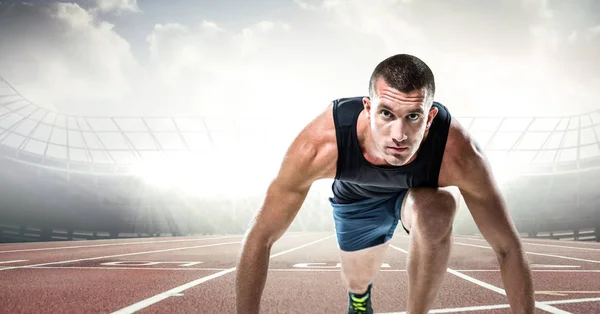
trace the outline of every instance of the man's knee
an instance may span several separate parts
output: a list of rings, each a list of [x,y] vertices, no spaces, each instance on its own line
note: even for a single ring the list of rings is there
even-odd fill
[[[440,240],[448,236],[451,231],[453,222],[459,203],[459,197],[456,192],[445,189],[419,188],[411,191],[408,196],[407,206],[410,206],[411,215],[410,224],[412,230],[418,228],[421,235],[433,241]]]
[[[362,293],[367,290],[369,285],[373,279],[372,276],[367,275],[363,274],[350,273],[342,271],[341,274],[342,280],[348,291],[355,293]]]
[[[373,280],[377,273],[380,269],[386,252],[389,246],[389,242],[359,251],[353,252],[346,252],[342,251],[340,254],[342,268],[341,273],[342,281],[348,290],[355,293],[361,293],[365,291]]]

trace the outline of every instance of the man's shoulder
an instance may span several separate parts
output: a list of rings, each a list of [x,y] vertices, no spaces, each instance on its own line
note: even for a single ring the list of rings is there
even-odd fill
[[[455,185],[453,181],[461,177],[461,174],[468,170],[474,162],[479,162],[483,156],[483,152],[476,141],[466,128],[453,116],[451,119],[442,165],[440,176],[440,181],[444,185]]]
[[[461,124],[459,120],[452,116],[450,123],[446,147],[446,151],[452,155],[461,155],[465,153],[463,150],[465,147],[471,145],[473,141],[471,136],[466,128]]]
[[[318,174],[319,177],[329,177],[333,165],[337,160],[337,145],[336,132],[333,117],[332,108],[333,102],[329,104],[330,105],[306,125],[300,132],[294,141],[288,153],[297,154],[295,159],[300,167],[305,167],[313,169],[324,169],[325,173]],[[306,168],[302,170],[310,170]]]

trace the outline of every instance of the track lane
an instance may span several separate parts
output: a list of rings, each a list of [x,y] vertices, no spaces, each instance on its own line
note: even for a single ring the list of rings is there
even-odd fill
[[[0,267],[0,273],[21,267],[37,265],[41,266],[71,263],[74,261],[99,259],[104,257],[113,256],[125,256],[138,255],[147,252],[152,252],[168,250],[173,251],[228,242],[240,242],[242,237],[221,239],[217,238],[211,239],[200,239],[196,241],[188,242],[175,242],[150,243],[130,245],[103,247],[87,247],[74,250],[60,250],[7,253],[0,255],[1,261],[12,260],[23,260],[22,262],[14,263]]]
[[[528,244],[536,244],[559,245],[576,247],[587,248],[591,248],[600,249],[600,242],[588,241],[561,240],[546,239],[523,237],[519,238],[523,243]],[[479,236],[474,236],[456,235],[454,239],[461,240],[466,240],[483,242],[487,242],[483,237]]]
[[[244,236],[240,234],[236,235],[221,235],[199,236],[160,237],[134,238],[107,239],[87,240],[62,241],[42,242],[20,243],[0,243],[0,259],[4,253],[28,252],[58,250],[78,249],[88,247],[99,247],[142,244],[155,243],[175,243],[191,241],[231,238],[241,238]],[[285,235],[292,236],[298,236],[316,234],[319,232],[290,232]]]
[[[3,313],[108,313],[116,308],[123,307],[137,300],[145,298],[169,289],[171,286],[215,273],[217,271],[205,271],[175,272],[152,270],[99,270],[91,269],[18,269],[3,273],[0,277],[0,286],[3,291],[0,295],[0,301]]]
[[[269,263],[269,271],[261,304],[261,313],[306,312],[333,313],[337,312],[329,312],[322,308],[327,303],[322,303],[320,298],[312,299],[302,289],[298,290],[298,285],[296,281],[302,274],[294,272],[290,273],[284,272],[283,278],[278,271],[271,271],[272,268],[279,269],[304,261],[320,261],[316,256],[326,255],[326,263],[333,264],[338,262],[335,249],[335,236],[329,232],[329,238],[302,248],[285,254],[272,257]],[[138,313],[188,313],[192,311],[211,313],[235,313],[235,275],[232,273],[214,280],[207,282],[189,289],[182,298],[170,298],[139,311]],[[339,278],[339,274],[329,273],[315,279],[313,292],[320,296],[326,297],[336,293],[329,285],[323,283],[325,278]],[[290,298],[303,303],[305,307],[295,307],[288,303]],[[272,253],[277,252],[278,248],[283,244],[281,240],[275,243]],[[312,238],[303,240],[308,243]],[[317,306],[317,311],[310,311]],[[286,281],[289,277],[293,280]]]
[[[211,235],[209,236],[179,236],[175,237],[171,236],[155,237],[139,237],[127,238],[105,239],[79,240],[44,241],[13,243],[0,243],[0,251],[8,250],[35,249],[39,249],[59,247],[64,247],[84,245],[91,245],[107,243],[137,242],[154,241],[157,239],[166,240],[180,240],[184,241],[188,239],[215,237],[219,237],[224,235]]]
[[[565,243],[565,241],[545,242],[532,242],[521,239],[521,243],[522,242],[525,248],[534,250],[541,253],[547,252],[556,254],[557,253],[579,253],[588,254],[586,253],[599,254],[600,252],[600,246],[595,247],[592,245],[587,246],[579,245],[576,243],[571,242]],[[478,245],[489,245],[487,241],[479,239],[468,239],[456,237],[455,240],[467,243]]]
[[[227,269],[235,266],[237,257],[239,253],[240,246],[238,245],[235,250],[228,246],[223,246],[215,247],[210,250],[179,251],[175,251],[167,255],[162,253],[148,254],[143,256],[138,260],[171,261],[202,261],[201,267],[220,268]],[[330,235],[330,233],[314,233],[312,234],[301,234],[287,235],[275,244],[272,249],[273,254],[298,246],[300,246],[308,242],[316,240],[324,237]],[[127,260],[136,260],[136,258],[130,259]]]
[[[12,312],[57,312],[66,311],[61,302],[72,309],[91,312],[108,312],[115,309],[112,305],[126,306],[189,282],[213,275],[234,266],[240,243],[232,243],[231,245],[169,251],[52,265],[47,268],[26,268],[0,272],[0,286],[11,287],[11,295],[0,296],[0,304],[7,304]],[[263,308],[265,313],[280,313],[284,311],[303,311],[317,304],[328,312],[344,312],[347,298],[340,279],[340,270],[336,265],[339,260],[335,237],[272,259],[264,295]],[[600,312],[594,289],[584,286],[595,284],[600,277],[600,272],[583,273],[584,267],[566,269],[538,267],[533,265],[581,266],[579,262],[544,256],[531,255],[536,292],[536,302],[568,302],[573,299],[585,300],[575,303],[559,303],[551,306],[575,313]],[[185,290],[181,295],[171,296],[139,312],[157,313],[161,312],[186,313],[196,310],[216,311],[220,313],[232,313],[235,294],[234,271]],[[405,307],[407,282],[406,254],[391,248],[384,261],[390,268],[383,267],[374,283],[374,305],[378,313],[401,313]],[[447,273],[435,307],[450,313],[452,309],[484,306],[486,313],[506,313],[506,308],[493,309],[489,306],[507,304],[506,297]],[[492,249],[482,247],[488,243],[473,241],[476,246],[454,246],[450,260],[451,268],[477,280],[502,288],[499,266]],[[293,244],[308,242],[305,233],[292,238],[287,235],[273,247],[273,251],[282,252]],[[392,244],[404,250],[408,248],[409,238],[399,231],[392,240]],[[550,254],[571,252],[571,249],[545,246],[528,246],[528,251],[541,247]],[[186,266],[174,264],[157,264],[142,266],[121,266],[139,263],[197,262],[203,259],[203,263]],[[33,296],[30,307],[24,303],[24,295]],[[454,242],[465,242],[465,238],[455,237]],[[556,295],[557,291],[568,292],[565,296]],[[115,248],[97,247],[100,251]],[[588,254],[589,250],[572,250]],[[291,292],[282,293],[282,287]],[[71,250],[58,251],[59,255]],[[0,264],[0,268],[11,264]]]
[[[110,312],[141,300],[163,292],[187,282],[216,274],[219,270],[197,270],[175,271],[152,269],[156,264],[146,268],[142,267],[119,267],[111,268],[107,265],[100,269],[95,267],[103,263],[116,261],[114,259],[100,259],[88,264],[82,263],[66,264],[74,268],[62,268],[66,265],[60,264],[61,268],[19,268],[8,271],[4,271],[0,277],[0,288],[7,293],[0,294],[0,303],[3,311],[16,312],[54,313],[59,312]],[[285,235],[276,250],[283,250],[291,248],[298,243],[299,238],[301,242],[303,237]],[[239,242],[234,242],[229,248],[231,263],[235,263],[234,257],[239,250]],[[211,248],[186,249],[191,255],[204,254],[210,254]],[[163,252],[162,261],[169,261],[171,257],[169,252]],[[183,267],[180,265],[170,265],[170,267]]]
[[[206,236],[198,237],[172,238],[147,238],[137,242],[138,239],[128,239],[98,240],[98,242],[86,241],[74,241],[53,243],[49,242],[45,242],[40,246],[32,246],[27,243],[17,246],[13,245],[5,247],[0,247],[0,257],[5,256],[2,254],[13,253],[38,252],[41,251],[55,251],[87,248],[110,247],[144,244],[173,243],[178,243],[200,241],[215,239],[240,238],[242,237],[239,235],[230,235],[226,236]]]
[[[459,265],[464,266],[464,256],[484,256],[483,260],[488,262],[484,264],[492,265],[491,261],[496,260],[496,268],[499,267],[495,254],[491,249],[487,252],[478,252],[474,249],[480,249],[480,247],[472,246],[456,246],[457,239],[453,238],[453,244],[447,272],[444,282],[448,281],[448,276],[450,273],[452,278],[458,278],[487,290],[495,292],[497,296],[500,295],[503,299],[503,303],[508,303],[505,292],[501,286],[492,285],[485,281],[479,280],[476,278],[457,271],[451,265]],[[569,313],[552,306],[540,303],[536,303],[536,311],[544,311],[552,313],[561,314]],[[395,245],[391,245],[392,248],[404,254],[408,253],[409,246],[401,247]],[[500,276],[499,272],[488,272],[484,275],[495,275]],[[405,241],[410,239],[407,237],[400,237]],[[443,294],[441,290],[438,299]],[[436,309],[435,304],[433,309]],[[480,263],[478,267],[482,266]]]
[[[572,313],[600,313],[600,297],[594,298],[587,298],[568,300],[562,300],[566,303],[557,303],[547,302],[558,308],[568,311]]]
[[[27,266],[36,265],[43,266],[77,262],[85,260],[96,260],[105,257],[134,256],[142,253],[149,254],[155,251],[160,254],[163,249],[178,255],[177,251],[191,249],[205,245],[212,245],[217,243],[230,242],[241,242],[243,236],[226,236],[222,237],[217,237],[193,239],[189,241],[161,241],[126,244],[120,243],[113,245],[87,246],[71,250],[53,250],[16,252],[12,252],[0,254],[0,262],[20,260],[17,262],[6,264],[0,264],[0,272]],[[289,237],[302,237],[306,234],[299,233],[286,235]]]
[[[600,264],[595,262],[599,259],[595,251],[579,250],[573,250],[561,248],[542,247],[545,253],[537,253],[538,246],[526,247],[527,251],[532,253],[527,255],[533,269],[548,270],[545,266],[552,265],[560,269],[560,266],[579,266],[576,268],[565,268],[567,269],[590,270],[596,270],[600,269]],[[479,240],[471,242],[466,242],[464,236],[455,236],[453,239],[453,247],[449,264],[449,268],[468,270],[491,270],[499,268],[498,260],[486,240]],[[403,233],[397,234],[391,242],[400,247],[409,248],[410,238]],[[468,246],[473,246],[475,250],[458,250],[457,246]],[[556,252],[564,252],[561,258],[548,255],[557,255]],[[581,257],[578,259],[588,260],[588,262],[582,261],[578,261],[576,256]],[[485,249],[490,252],[484,253]],[[564,245],[561,240],[560,244]]]
[[[569,311],[575,308],[580,309],[572,313],[598,313],[600,302],[600,290],[597,283],[600,278],[600,273],[589,274],[583,273],[560,273],[532,272],[535,292],[535,301],[543,303],[548,303],[557,308]],[[499,272],[493,273],[474,273],[464,273],[469,276],[503,289],[503,284],[501,276]],[[552,305],[551,301],[566,301],[574,299],[581,299],[583,298],[596,298],[596,301],[588,302],[579,302],[576,304],[566,306]]]
[[[579,245],[574,249],[570,247],[564,247],[564,243],[551,244],[547,243],[543,245],[525,243],[524,245],[531,268],[534,282],[535,298],[539,305],[551,304],[550,301],[564,301],[575,298],[583,298],[587,295],[600,295],[600,289],[595,288],[600,277],[600,272],[592,272],[597,270],[600,258],[600,253],[594,250],[584,249]],[[470,248],[471,255],[491,261],[494,254],[487,243],[482,244],[481,240],[478,244],[465,243],[464,239],[455,239],[455,245],[453,249],[456,253],[456,245],[465,247],[458,252],[468,252],[465,248]],[[466,275],[501,289],[504,287],[500,271],[494,272],[471,272]],[[581,313],[591,313],[595,311],[593,303],[582,302],[572,306],[586,310]],[[549,305],[556,309],[570,311],[568,307]],[[497,261],[495,269],[500,269]],[[574,256],[585,257],[585,259],[578,258]],[[554,268],[551,272],[549,268]],[[557,270],[562,268],[562,272]],[[464,257],[470,254],[466,253]]]
[[[119,314],[139,312],[144,313],[151,312],[149,313],[179,312],[183,313],[191,311],[189,310],[211,313],[224,313],[234,311],[235,305],[235,285],[234,266],[217,274],[208,280],[197,280],[174,288],[168,291],[140,301],[127,307],[114,312],[113,314]],[[290,243],[285,239],[280,239],[273,247],[271,251],[271,259],[288,254],[295,251],[301,250],[332,237],[332,233],[320,234],[318,239],[314,240],[309,237],[304,237],[303,244],[294,246],[289,249]],[[222,282],[233,282],[233,284],[227,284],[229,294],[213,290],[206,296],[201,296],[202,304],[181,304],[187,300],[196,300],[197,296],[195,292],[203,289],[213,283],[217,283],[217,287]],[[169,298],[167,294],[175,291],[179,293],[184,292],[183,296],[192,296],[182,299],[185,300]],[[214,299],[222,301],[214,304],[206,302]],[[177,303],[174,305],[170,304],[173,302]]]
[[[566,254],[558,254],[555,252],[541,253],[536,250],[525,248],[525,252],[530,263],[534,265],[556,264],[557,265],[579,265],[588,269],[600,269],[600,254],[595,252],[575,253],[570,252]],[[488,250],[493,252],[492,248],[488,245],[474,244],[466,243],[459,241],[454,241],[454,245],[470,247],[478,249]]]
[[[333,237],[329,239],[300,250],[272,259],[269,265],[269,273],[261,301],[261,313],[294,313],[298,312],[341,313],[346,312],[347,294],[340,277],[339,256],[336,239]],[[188,309],[218,310],[218,313],[233,313],[235,309],[233,301],[235,297],[235,278],[231,274],[190,289],[185,297],[177,298],[170,298],[149,308],[145,309],[140,313],[163,313],[168,310],[183,314]],[[391,267],[384,267],[374,281],[373,297],[374,307],[378,312],[399,310],[406,307],[407,287],[406,256],[391,249],[383,262]],[[448,306],[455,306],[462,303],[466,305],[472,304],[485,305],[491,302],[504,303],[502,296],[479,288],[457,278],[448,278],[436,305],[441,307]],[[456,295],[457,288],[461,290],[461,296]],[[286,291],[281,291],[284,286]]]

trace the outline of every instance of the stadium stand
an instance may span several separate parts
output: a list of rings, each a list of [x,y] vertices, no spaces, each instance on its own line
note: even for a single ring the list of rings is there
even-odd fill
[[[228,197],[218,191],[219,184],[226,191],[227,179],[216,182],[210,171],[226,165],[234,174],[238,170],[218,155],[225,150],[218,145],[222,140],[233,139],[243,142],[258,137],[279,145],[277,157],[263,158],[256,173],[264,174],[257,189],[265,185],[291,139],[294,130],[271,133],[269,121],[248,126],[239,121],[214,120],[208,117],[86,117],[65,115],[38,106],[19,93],[9,82],[0,77],[0,173],[0,242],[13,242],[200,234],[241,234],[262,200],[261,192],[237,197]],[[496,173],[519,231],[525,236],[600,241],[600,196],[595,181],[600,173],[600,110],[566,117],[461,117],[460,121],[472,132],[485,150]],[[313,231],[334,230],[327,198],[330,194],[328,182],[314,186],[290,231]],[[166,160],[172,166],[186,156],[197,166],[193,173],[183,168],[184,176],[149,178],[148,174],[164,163],[152,164],[140,170],[138,166],[148,160]],[[455,233],[473,234],[478,232],[463,204],[455,225]],[[189,189],[182,189],[176,182],[185,179]],[[253,173],[242,173],[248,182],[252,182]],[[169,181],[167,186],[151,181]]]

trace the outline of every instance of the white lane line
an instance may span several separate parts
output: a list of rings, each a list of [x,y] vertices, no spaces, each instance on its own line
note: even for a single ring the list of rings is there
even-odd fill
[[[448,272],[458,277],[485,288],[503,295],[506,296],[505,290],[476,279],[474,278],[458,272],[447,267]],[[544,304],[535,301],[535,307],[554,314],[570,314],[569,312]],[[397,249],[399,248],[393,247]],[[401,250],[405,252],[407,251]]]
[[[533,255],[537,255],[541,256],[552,257],[570,260],[580,261],[600,264],[600,261],[596,260],[583,259],[572,257],[563,256],[551,254],[540,253],[525,251],[525,253]],[[492,249],[491,247],[487,246],[483,246],[464,243],[454,242],[454,244],[466,246],[477,247],[479,248]]]
[[[485,288],[506,296],[505,290],[502,289],[482,281],[478,280],[474,278],[463,274],[448,268],[447,271],[452,274],[458,277]]]
[[[489,305],[469,307],[440,309],[430,310],[429,313],[453,313],[458,312],[479,311],[495,309],[510,308],[509,304],[501,304],[497,305]],[[538,303],[548,305],[555,305],[566,304],[579,303],[596,302],[600,301],[600,298],[584,298],[580,299],[559,300],[555,301],[543,301]],[[382,314],[406,314],[406,312],[390,312],[388,313],[379,313]]]
[[[28,267],[28,269],[62,269],[60,270],[77,269],[116,270],[157,270],[180,271],[192,270],[197,271],[219,271],[226,270],[226,268],[176,268],[154,267],[99,267],[91,266],[87,267],[73,266],[41,266],[37,267]],[[271,268],[267,271],[284,272],[309,272],[313,271],[318,272],[339,272],[341,269],[323,269],[319,268],[301,269],[302,268],[295,269],[283,268],[285,269]],[[600,270],[531,270],[534,272],[550,272],[595,273],[600,273]],[[459,272],[500,272],[500,269],[489,269],[487,270],[481,269],[475,270],[455,270]],[[379,272],[406,272],[406,269],[380,269]]]
[[[202,241],[218,239],[235,238],[242,238],[244,235],[234,235],[230,236],[224,236],[201,238],[190,238],[173,240],[151,241],[128,242],[118,243],[120,242],[102,244],[86,245],[71,246],[55,247],[28,249],[10,250],[0,251],[0,253],[30,252],[37,251],[57,250],[66,249],[88,248],[97,247],[115,246],[130,245],[147,244],[168,243],[172,243],[194,241]],[[291,234],[286,234],[286,238],[302,236],[310,235],[313,233],[289,233]],[[86,240],[86,242],[91,241],[114,241],[119,239],[105,239],[101,240]]]
[[[582,247],[586,246],[595,247],[600,247],[600,243],[592,241],[584,241],[566,240],[562,240],[546,239],[536,238],[520,237],[521,241],[522,242],[530,244],[535,243],[550,243],[554,244],[559,243],[564,244],[581,245]],[[465,239],[488,242],[483,238],[479,237],[475,238],[476,237],[460,236],[454,236],[455,239]]]
[[[532,272],[551,273],[600,273],[600,270],[561,270],[541,269],[531,269]],[[499,268],[494,270],[457,270],[455,271],[466,272],[500,272]]]
[[[320,239],[291,249],[281,252],[275,254],[270,256],[270,258],[274,258],[288,253],[305,247],[322,241],[329,238],[333,236],[334,235],[330,235],[326,237]]]
[[[117,243],[113,243],[90,245],[69,246],[63,247],[51,247],[47,248],[27,249],[12,250],[0,251],[0,253],[30,252],[39,251],[55,250],[68,249],[89,248],[96,247],[117,246],[128,245],[149,244],[166,243],[172,243],[194,241],[201,241],[217,239],[233,238],[237,237],[241,238],[241,236],[224,236],[220,237],[205,238],[193,239],[168,240],[160,241],[151,241],[133,242]]]
[[[600,297],[595,297],[597,298],[590,298],[572,299],[566,300],[550,301],[546,301],[542,303],[549,304],[564,304],[577,303],[594,302],[598,302],[600,301]]]
[[[568,273],[600,273],[600,270],[551,270],[547,269],[549,270],[531,270],[534,272],[551,272]]]
[[[491,305],[479,306],[467,307],[455,308],[437,309],[428,311],[428,313],[454,313],[458,312],[481,311],[508,308],[510,307],[509,304],[501,304],[497,305]],[[383,314],[406,314],[407,312],[403,311],[405,312],[398,312],[380,313]]]
[[[20,262],[25,262],[29,260],[13,260],[11,261],[0,261],[0,264],[17,263]]]
[[[532,272],[545,272],[566,273],[600,273],[600,270],[532,270]],[[308,269],[269,269],[269,271],[308,271],[306,272],[314,271],[331,271],[335,272],[336,271],[340,272],[340,269],[333,269],[313,268]],[[475,270],[454,270],[460,272],[500,272],[500,269],[477,269]],[[380,269],[379,272],[406,272],[406,269]]]
[[[217,273],[204,277],[198,279],[164,292],[131,305],[111,313],[112,314],[116,314],[133,313],[150,306],[172,296],[177,295],[186,290],[208,281],[232,272],[236,270],[236,266]],[[270,258],[273,258],[299,249],[322,241],[335,235],[331,235],[315,241],[299,246],[295,248],[271,255]]]
[[[529,266],[536,268],[536,267],[539,268],[579,268],[582,266],[576,265],[559,265],[541,264],[532,264]]]
[[[77,269],[100,270],[146,270],[150,271],[155,270],[180,271],[190,271],[188,270],[197,271],[221,271],[226,269],[224,268],[175,268],[153,267],[155,268],[149,267],[97,267],[93,266],[85,267],[73,266],[75,267],[63,266],[42,266],[38,267],[31,267],[31,269],[62,269],[60,270],[69,269]]]
[[[183,247],[167,249],[150,251],[138,252],[122,254],[103,256],[63,261],[44,263],[32,265],[26,265],[10,267],[0,268],[0,271],[4,270],[8,270],[22,268],[32,268],[42,266],[61,264],[78,262],[83,261],[87,261],[103,259],[118,257],[138,255],[155,253],[159,253],[173,251],[189,249],[208,247],[223,245],[234,244],[240,244],[239,240],[238,242],[228,242],[212,244],[201,245],[199,246]]]
[[[573,246],[557,245],[544,244],[538,243],[534,243],[526,241],[520,241],[524,244],[530,245],[547,247],[558,248],[563,248],[579,250],[594,251],[600,251],[600,248],[596,248],[578,247]],[[472,240],[483,242],[487,242],[486,240],[480,239],[469,239]]]
[[[534,293],[542,295],[566,296],[570,294],[600,294],[600,291],[537,291]]]
[[[340,272],[340,269],[321,269],[317,268],[305,269],[298,268],[300,269],[269,269],[269,271],[280,272]],[[406,270],[399,270],[381,269],[380,272],[403,272]]]
[[[545,240],[541,239],[537,240],[533,240],[528,238],[521,238],[521,241],[525,243],[531,244],[540,243],[550,243],[555,246],[558,242],[565,245],[570,244],[568,245],[573,245],[579,247],[587,247],[600,248],[600,244],[599,242],[589,241],[585,241],[563,240]]]
[[[396,246],[392,245],[389,246],[403,253],[408,254],[408,251],[402,249]]]
[[[533,243],[523,242],[524,244],[529,245],[541,246],[546,247],[559,248],[563,248],[579,250],[593,251],[600,252],[600,249],[591,248],[579,247],[568,246],[560,245],[551,245],[545,244]]]

